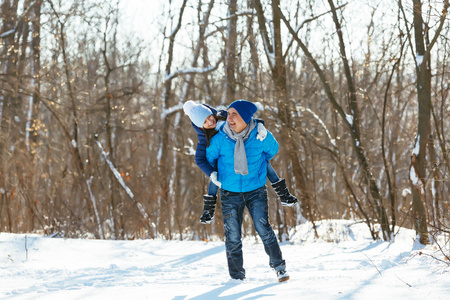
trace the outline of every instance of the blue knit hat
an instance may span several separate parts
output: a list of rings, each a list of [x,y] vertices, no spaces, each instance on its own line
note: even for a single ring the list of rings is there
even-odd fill
[[[250,121],[253,115],[257,110],[257,106],[251,102],[244,100],[237,100],[235,101],[229,105],[229,108],[234,108],[239,114],[247,125]]]
[[[205,121],[208,117],[209,115],[213,114],[213,113],[210,108],[202,104],[198,104],[191,100],[189,100],[183,105],[183,109],[185,113],[189,116],[191,120],[197,127],[202,128]]]

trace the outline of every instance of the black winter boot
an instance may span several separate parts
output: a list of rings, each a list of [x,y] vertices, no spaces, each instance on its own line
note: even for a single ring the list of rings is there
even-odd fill
[[[214,218],[215,207],[216,205],[217,196],[213,195],[204,195],[203,198],[203,213],[200,219],[200,222],[204,224],[208,224],[212,222]]]
[[[298,202],[297,198],[295,197],[291,194],[286,186],[285,179],[281,179],[275,183],[271,184],[280,199],[282,206],[286,206],[290,207],[294,205],[294,204]]]

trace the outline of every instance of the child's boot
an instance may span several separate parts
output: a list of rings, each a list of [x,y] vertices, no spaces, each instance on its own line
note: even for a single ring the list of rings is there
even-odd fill
[[[208,224],[212,222],[214,218],[215,207],[216,205],[217,196],[213,195],[204,195],[203,198],[203,213],[200,219],[200,222],[204,224]]]

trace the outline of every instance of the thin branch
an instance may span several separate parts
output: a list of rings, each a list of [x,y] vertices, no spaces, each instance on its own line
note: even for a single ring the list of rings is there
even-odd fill
[[[184,69],[175,71],[174,73],[168,74],[165,78],[166,81],[169,81],[181,75],[203,74],[209,73],[218,69],[219,65],[220,65],[224,58],[222,56],[216,63],[214,66],[210,66],[205,68],[200,68],[200,67]]]
[[[309,18],[305,20],[299,25],[295,31],[298,35],[298,33],[304,26],[304,25],[309,23],[320,18],[321,17],[330,13],[332,11],[330,10],[325,12],[311,18]],[[286,57],[290,48],[295,40],[293,37],[289,42],[286,49],[285,54],[282,56]],[[339,10],[345,7],[349,3],[345,3],[345,4],[339,6],[335,9]]]
[[[434,36],[432,40],[428,46],[427,50],[424,55],[423,62],[427,62],[430,56],[431,51],[438,38],[439,37],[443,27],[448,11],[450,5],[449,0],[444,0],[444,5],[440,19],[440,23],[438,28],[436,31]],[[421,69],[426,68],[426,63],[421,65]]]

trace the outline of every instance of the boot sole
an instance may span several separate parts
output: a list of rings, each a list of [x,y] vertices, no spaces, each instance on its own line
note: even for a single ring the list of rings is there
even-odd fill
[[[204,224],[208,224],[213,223],[211,222],[215,219],[214,218],[208,221],[200,221],[200,223]]]

